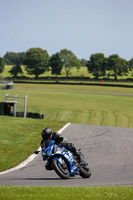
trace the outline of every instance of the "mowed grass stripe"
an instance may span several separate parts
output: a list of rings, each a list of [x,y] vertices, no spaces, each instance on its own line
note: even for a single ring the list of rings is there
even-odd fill
[[[128,127],[133,127],[133,107],[132,103],[133,101],[133,97],[124,96],[104,95],[99,94],[83,93],[79,91],[72,92],[72,89],[70,92],[65,90],[61,91],[56,90],[52,91],[47,90],[47,91],[43,90],[42,86],[38,85],[38,90],[28,90],[27,88],[22,90],[16,90],[8,91],[12,94],[17,94],[21,96],[28,94],[28,101],[27,112],[36,112],[44,114],[45,119],[50,120],[63,120],[67,122],[84,124],[103,125],[109,126]]]
[[[117,125],[117,121],[116,123],[117,119],[116,116],[114,112],[105,110],[103,111],[104,110],[100,110],[94,111],[96,110],[90,110],[89,114],[88,123],[88,124],[95,125],[96,125],[97,122],[97,125],[106,126],[108,123],[108,126],[115,126]]]
[[[76,123],[93,125],[110,126],[123,127],[132,128],[133,124],[133,120],[129,115],[122,113],[113,112],[109,111],[89,110],[89,112],[73,111],[67,111],[59,110],[56,112],[55,110],[54,114],[52,111],[47,110],[46,119],[54,121],[55,120],[60,120],[60,119],[67,122]]]
[[[116,112],[117,122],[116,126],[120,125],[118,126],[123,127],[130,127],[130,125],[131,125],[129,121],[130,121],[129,118],[130,117],[126,114],[119,112],[120,113]]]

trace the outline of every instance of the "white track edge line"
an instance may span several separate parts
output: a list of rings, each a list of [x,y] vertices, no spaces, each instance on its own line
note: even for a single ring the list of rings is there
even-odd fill
[[[38,154],[33,154],[31,155],[24,161],[15,167],[5,171],[1,172],[0,171],[0,175],[2,175],[16,170],[21,168],[25,166],[34,159],[37,155]],[[71,123],[68,123],[59,130],[57,131],[60,135]],[[41,147],[40,146],[37,150],[37,151],[41,151]]]

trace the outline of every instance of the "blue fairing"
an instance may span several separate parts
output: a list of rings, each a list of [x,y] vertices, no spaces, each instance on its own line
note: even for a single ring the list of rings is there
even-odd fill
[[[69,168],[70,174],[74,174],[78,173],[79,170],[77,165],[78,165],[75,159],[74,158],[73,154],[64,147],[65,146],[59,147],[59,146],[55,144],[54,140],[46,140],[43,145],[43,148],[42,155],[46,160],[53,159],[57,159],[58,161],[62,166],[63,163],[63,159],[61,158],[63,158],[68,161]]]

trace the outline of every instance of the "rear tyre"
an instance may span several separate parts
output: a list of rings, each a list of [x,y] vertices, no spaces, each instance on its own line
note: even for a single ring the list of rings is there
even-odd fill
[[[79,175],[83,178],[89,178],[91,175],[91,171],[88,167],[84,166],[86,167],[82,167],[79,172]]]
[[[59,164],[61,163],[56,159],[55,159],[53,160],[52,161],[52,165],[54,169],[58,176],[59,176],[63,179],[68,179],[70,176],[69,169],[68,171],[67,165],[65,161],[66,160],[63,160],[63,164]]]

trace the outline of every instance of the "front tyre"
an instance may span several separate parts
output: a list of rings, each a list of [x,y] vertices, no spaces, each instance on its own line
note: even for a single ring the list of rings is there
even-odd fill
[[[66,160],[61,159],[63,160],[63,164],[59,164],[61,163],[56,159],[53,159],[52,161],[52,165],[54,169],[58,176],[59,176],[63,179],[68,179],[70,176],[69,169],[68,171],[67,165],[65,161]]]
[[[83,178],[89,178],[91,175],[91,171],[88,167],[84,166],[86,167],[82,167],[79,172],[79,175]]]

